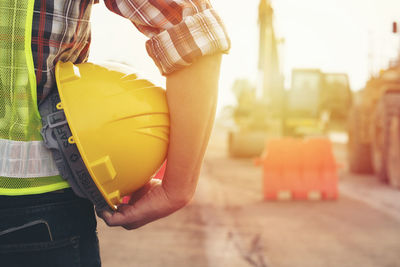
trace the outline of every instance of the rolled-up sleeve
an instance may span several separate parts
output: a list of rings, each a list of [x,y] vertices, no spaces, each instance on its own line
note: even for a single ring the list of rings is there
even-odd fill
[[[189,65],[202,56],[228,52],[230,48],[230,41],[224,25],[220,17],[212,7],[208,0],[104,0],[108,9],[132,21],[135,26],[150,39],[146,43],[146,48],[148,53],[160,70],[163,75],[169,74],[177,70]]]

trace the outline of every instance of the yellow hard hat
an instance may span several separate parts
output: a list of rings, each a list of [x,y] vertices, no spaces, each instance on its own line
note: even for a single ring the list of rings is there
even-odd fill
[[[165,90],[157,87],[147,80],[138,78],[136,75],[90,63],[74,64],[70,62],[63,63],[59,62],[56,66],[55,72],[60,101],[56,106],[59,111],[63,111],[72,135],[64,137],[63,145],[76,146],[91,178],[103,198],[113,210],[121,202],[122,197],[131,194],[148,182],[165,160],[169,141],[169,116]],[[80,179],[75,166],[70,152],[65,152],[63,158],[67,161],[75,179]],[[77,181],[81,190],[85,191],[85,181]],[[63,138],[59,133],[59,140]],[[95,194],[93,198],[99,198]],[[92,201],[96,204],[96,200]]]

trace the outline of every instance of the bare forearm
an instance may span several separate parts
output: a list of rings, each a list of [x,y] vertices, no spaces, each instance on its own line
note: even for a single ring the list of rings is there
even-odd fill
[[[203,58],[191,66],[167,77],[167,97],[170,113],[170,140],[166,173],[162,183],[158,180],[154,179],[132,195],[129,204],[119,206],[118,211],[113,214],[103,213],[102,217],[109,226],[121,226],[127,229],[135,229],[157,219],[167,216],[185,205],[192,197],[196,187],[203,158],[213,124],[216,106],[219,71],[221,56],[217,55]]]
[[[192,66],[171,75],[167,76],[167,97],[170,113],[170,141],[166,173],[163,183],[163,186],[168,196],[172,200],[184,203],[188,201],[193,195],[197,182],[204,155],[212,127],[216,110],[218,81],[221,56],[215,55],[202,58]]]

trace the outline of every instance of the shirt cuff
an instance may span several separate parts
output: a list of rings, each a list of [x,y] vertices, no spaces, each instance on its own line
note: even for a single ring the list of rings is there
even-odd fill
[[[206,10],[184,18],[180,23],[150,38],[146,43],[147,52],[154,61],[162,74],[166,75],[183,68],[193,63],[197,59],[202,56],[228,52],[230,48],[230,41],[224,25],[218,14],[212,9],[206,9]]]

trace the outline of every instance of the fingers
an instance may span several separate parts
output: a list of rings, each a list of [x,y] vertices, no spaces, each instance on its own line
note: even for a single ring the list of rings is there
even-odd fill
[[[112,227],[115,226],[122,226],[127,229],[126,226],[130,229],[136,228],[140,226],[135,222],[138,221],[137,215],[136,215],[134,210],[134,206],[126,205],[121,205],[118,209],[118,211],[113,213],[108,212],[106,211],[102,213],[102,217],[104,221],[105,221],[107,225]]]
[[[121,205],[118,210],[118,211],[112,214],[108,212],[104,212],[102,215],[102,219],[106,222],[107,225],[111,227],[120,226],[128,230],[136,229],[150,222],[163,217],[158,214],[159,211],[154,211],[150,213],[152,214],[146,213],[142,213],[133,205]]]
[[[157,219],[167,216],[180,208],[175,202],[171,202],[163,188],[160,180],[154,179],[149,182],[145,187],[134,193],[130,202],[119,206],[117,211],[113,213],[105,212],[101,214],[102,219],[106,222],[108,226],[121,226],[127,229],[135,229]]]
[[[140,220],[140,216],[141,210],[134,204],[150,192],[152,188],[161,184],[161,181],[157,179],[152,179],[145,185],[140,189],[133,193],[130,199],[128,204],[123,204],[119,206],[117,211],[113,213],[107,212],[103,212],[100,217],[110,226],[121,226],[135,224],[135,220]]]

